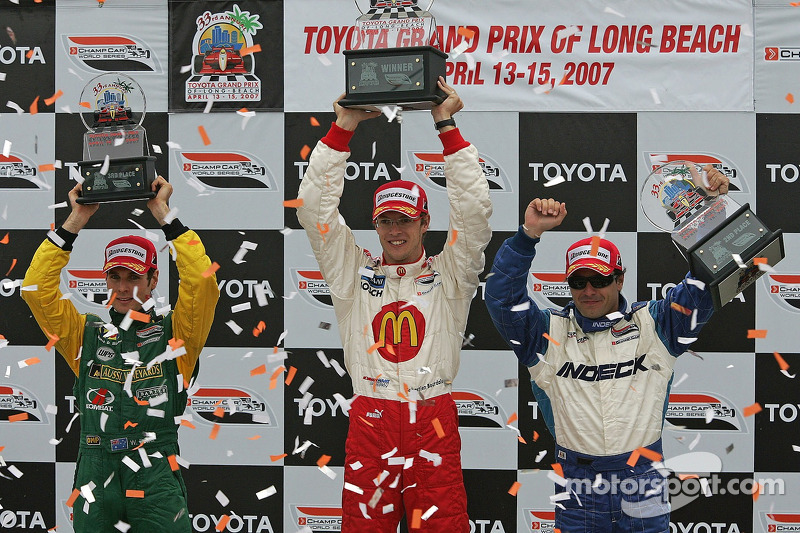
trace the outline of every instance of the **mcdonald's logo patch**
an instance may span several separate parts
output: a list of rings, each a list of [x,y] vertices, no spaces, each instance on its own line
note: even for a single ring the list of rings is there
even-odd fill
[[[403,301],[398,301],[384,306],[373,318],[372,326],[375,342],[379,344],[377,351],[386,360],[394,363],[405,362],[414,358],[418,353],[424,339],[425,327],[425,320],[423,315],[415,306]]]

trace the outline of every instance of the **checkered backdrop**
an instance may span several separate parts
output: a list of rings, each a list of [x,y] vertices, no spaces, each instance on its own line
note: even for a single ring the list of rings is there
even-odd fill
[[[232,517],[225,529],[233,532],[338,531],[347,418],[333,394],[351,395],[335,319],[327,288],[294,213],[282,201],[295,198],[307,162],[304,154],[324,135],[333,117],[330,104],[344,87],[344,48],[415,44],[409,34],[384,43],[352,30],[358,13],[350,0],[238,1],[96,0],[11,0],[0,3],[0,373],[0,530],[13,531],[71,530],[70,494],[79,431],[71,373],[59,355],[45,350],[45,339],[19,296],[24,270],[51,225],[63,222],[71,167],[82,158],[81,92],[95,76],[121,71],[141,84],[148,104],[144,125],[158,171],[174,184],[173,204],[184,223],[198,231],[218,269],[221,296],[215,322],[200,361],[200,389],[187,407],[195,427],[179,429],[194,531],[213,531],[223,515]],[[540,306],[562,306],[569,296],[563,278],[563,250],[585,234],[584,216],[596,231],[609,218],[608,234],[619,246],[628,269],[623,293],[630,300],[660,298],[688,269],[666,234],[652,228],[639,210],[639,189],[655,160],[707,160],[731,177],[731,198],[751,206],[768,227],[785,231],[786,259],[717,314],[676,368],[664,434],[665,455],[708,480],[709,496],[698,479],[675,480],[671,532],[791,531],[800,528],[800,408],[794,374],[800,366],[797,330],[800,306],[797,132],[800,128],[794,94],[800,95],[800,10],[787,1],[733,0],[575,1],[559,5],[543,0],[441,0],[433,6],[439,44],[448,54],[448,78],[467,104],[456,118],[463,135],[478,148],[492,194],[494,235],[486,253],[489,264],[501,242],[514,233],[528,200],[545,194],[568,202],[570,217],[545,240],[531,270],[529,293]],[[454,396],[458,403],[471,528],[478,533],[553,529],[552,483],[547,478],[553,446],[528,385],[528,376],[491,326],[480,286],[471,309]],[[379,250],[366,208],[377,185],[402,176],[426,188],[433,214],[427,250],[434,254],[444,245],[448,207],[438,141],[427,112],[406,112],[400,120],[364,122],[353,140],[341,212],[362,244]],[[141,201],[103,206],[79,237],[61,286],[83,312],[105,312],[94,300],[103,244],[124,231],[153,236],[157,226]],[[243,73],[223,74],[203,71],[204,53],[223,40],[242,52]],[[269,389],[269,376],[281,363],[298,368],[294,382]],[[234,400],[237,411],[217,419],[198,400]],[[178,275],[172,266],[163,273],[164,298],[176,299]],[[298,387],[308,376],[314,380],[307,410],[300,409]],[[331,455],[332,479],[315,466],[321,455]],[[258,304],[256,287],[269,289],[266,305]],[[752,329],[767,330],[766,338],[747,339]],[[271,486],[276,493],[260,500],[255,494]],[[247,301],[252,309],[235,313],[231,307]],[[216,439],[208,438],[214,421],[222,426]],[[522,484],[516,497],[506,493],[516,480]],[[546,190],[544,184],[560,176],[566,181]],[[304,441],[312,442],[304,453],[291,453]],[[757,499],[751,494],[755,481],[764,489]],[[763,409],[752,416],[746,409],[757,402]],[[783,374],[775,352],[790,366]],[[249,374],[263,364],[268,374]],[[245,247],[244,262],[232,260]]]

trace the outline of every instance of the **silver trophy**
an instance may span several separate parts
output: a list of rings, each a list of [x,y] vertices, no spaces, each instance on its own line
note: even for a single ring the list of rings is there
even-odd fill
[[[706,283],[712,294],[715,309],[719,309],[750,285],[766,271],[760,264],[775,265],[785,256],[781,229],[771,232],[750,209],[749,204],[740,205],[727,196],[707,189],[702,165],[687,161],[672,161],[654,169],[645,180],[640,195],[642,212],[654,227],[671,234],[674,243],[689,263],[690,270],[696,278]]]
[[[378,110],[385,106],[394,105],[405,109],[429,109],[439,104],[446,98],[446,94],[437,87],[438,76],[445,76],[447,55],[432,45],[436,28],[435,20],[429,11],[433,1],[423,10],[417,4],[418,0],[370,0],[370,8],[365,13],[359,5],[358,0],[354,0],[361,14],[356,20],[357,34],[354,38],[359,49],[344,51],[346,62],[346,97],[339,102],[341,106],[372,110]]]
[[[83,161],[78,163],[79,173],[83,179],[82,194],[76,201],[82,204],[111,202],[152,198],[156,195],[151,190],[151,184],[156,178],[155,157],[149,155],[149,148],[145,129],[141,126],[146,112],[146,101],[144,93],[138,83],[128,76],[120,73],[106,73],[92,79],[83,89],[79,105],[81,120],[87,129],[83,141]]]

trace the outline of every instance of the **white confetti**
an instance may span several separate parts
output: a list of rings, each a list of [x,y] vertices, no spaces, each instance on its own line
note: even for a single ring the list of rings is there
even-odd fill
[[[621,312],[617,311],[605,315],[610,320],[615,320],[623,318],[624,316]]]
[[[110,159],[108,154],[107,154],[104,159],[103,163],[100,170],[100,174],[104,176],[107,175],[110,163]]]
[[[331,479],[335,479],[337,477],[335,472],[326,465],[325,465],[321,467],[318,467],[319,470]]]
[[[256,495],[257,499],[261,500],[273,495],[277,493],[277,491],[273,485],[256,493]]]
[[[239,335],[243,330],[242,329],[237,323],[232,320],[229,321],[225,324],[233,331],[235,335]]]
[[[677,340],[680,344],[690,344],[698,340],[695,336],[695,338],[685,337],[678,337]]]
[[[692,278],[686,278],[685,280],[687,284],[693,285],[698,287],[701,290],[705,290],[705,283],[699,280]]]
[[[223,507],[227,507],[229,505],[230,501],[224,493],[220,490],[219,489],[215,496],[217,500]]]
[[[180,73],[183,74],[192,70],[192,65],[190,64],[188,65],[184,65],[180,67]]]
[[[393,512],[394,510],[394,505],[392,504],[388,504],[383,506],[382,511],[383,514],[387,514]]]
[[[320,54],[317,56],[320,63],[327,67],[331,65],[332,65],[332,63],[328,57],[322,54]]]
[[[650,93],[653,100],[654,104],[658,105],[662,104],[658,93],[656,89],[654,88],[650,88]]]
[[[14,465],[9,465],[7,468],[9,472],[17,478],[19,479],[23,476],[23,472],[20,470]]]
[[[421,515],[422,520],[426,520],[431,516],[438,510],[437,506],[433,505],[424,513]]]
[[[50,205],[46,208],[50,209],[53,209],[69,207],[66,201],[65,201],[57,204],[55,204]]]
[[[355,493],[361,495],[363,495],[363,489],[355,485],[345,481],[344,485],[344,489]]]
[[[607,13],[615,15],[620,17],[625,18],[625,15],[615,10],[610,7],[605,7],[604,12]]]
[[[323,350],[317,350],[316,354],[322,363],[325,367],[326,368],[330,368],[331,366],[330,362],[328,360]]]
[[[176,150],[180,150],[182,149],[180,144],[177,143],[172,141],[166,141],[167,146],[171,149]]]
[[[686,373],[684,373],[678,380],[678,381],[673,384],[673,387],[676,387],[680,385],[684,380],[688,378],[688,374]]]
[[[449,59],[452,60],[456,58],[463,53],[470,47],[470,43],[466,39],[461,41],[456,47],[451,50]]]
[[[123,463],[130,468],[133,472],[137,472],[140,468],[140,466],[132,459],[128,456],[124,456],[122,460]]]
[[[544,187],[550,187],[566,182],[566,179],[562,176],[557,176],[557,177],[550,179],[549,179],[544,183]]]
[[[245,303],[238,304],[231,306],[231,311],[232,313],[236,313],[248,310],[252,309],[251,308],[251,303],[249,302],[243,302]]]
[[[130,530],[131,526],[131,525],[127,523],[120,520],[113,526],[122,533],[126,533]]]
[[[8,158],[10,154],[10,150],[12,145],[12,142],[8,140],[5,140],[4,143],[2,154],[5,158]]]
[[[510,311],[513,312],[517,312],[524,311],[530,309],[530,302],[524,302],[522,303],[511,307]]]
[[[536,455],[535,460],[536,464],[537,463],[541,461],[547,453],[547,450],[542,450]]]
[[[346,372],[340,365],[337,360],[333,359],[330,360],[331,365],[340,377],[344,376]]]
[[[206,104],[204,108],[203,113],[210,113],[211,110],[213,105],[213,100],[207,100]]]
[[[125,129],[121,129],[117,131],[119,131],[120,135],[115,138],[114,142],[114,146],[116,147],[120,146],[124,143],[125,139]]]
[[[694,448],[698,443],[701,437],[701,434],[697,434],[697,435],[689,445],[688,448],[691,450],[695,449]]]
[[[7,100],[6,106],[10,108],[15,110],[18,114],[23,114],[24,110],[17,104],[16,103],[9,100],[8,102]]]
[[[591,234],[593,231],[590,218],[585,216],[582,220],[583,223],[587,233]]]
[[[715,414],[714,409],[709,407],[705,410],[704,414],[705,418],[705,423],[708,424],[714,419]]]

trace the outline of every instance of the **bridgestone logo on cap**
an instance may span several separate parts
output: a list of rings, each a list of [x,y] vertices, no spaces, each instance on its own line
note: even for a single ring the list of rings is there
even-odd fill
[[[569,252],[569,264],[571,265],[576,261],[585,257],[596,257],[601,260],[610,265],[610,258],[611,254],[609,250],[605,248],[598,247],[597,254],[596,256],[591,256],[591,245],[584,245],[586,246],[581,246],[574,249]]]
[[[379,193],[376,199],[376,207],[386,202],[399,200],[416,206],[419,198],[418,194],[414,194],[409,190],[401,188],[389,188]]]
[[[107,260],[111,260],[117,255],[132,256],[139,259],[142,263],[146,263],[147,251],[138,246],[130,244],[118,244],[107,249]]]

